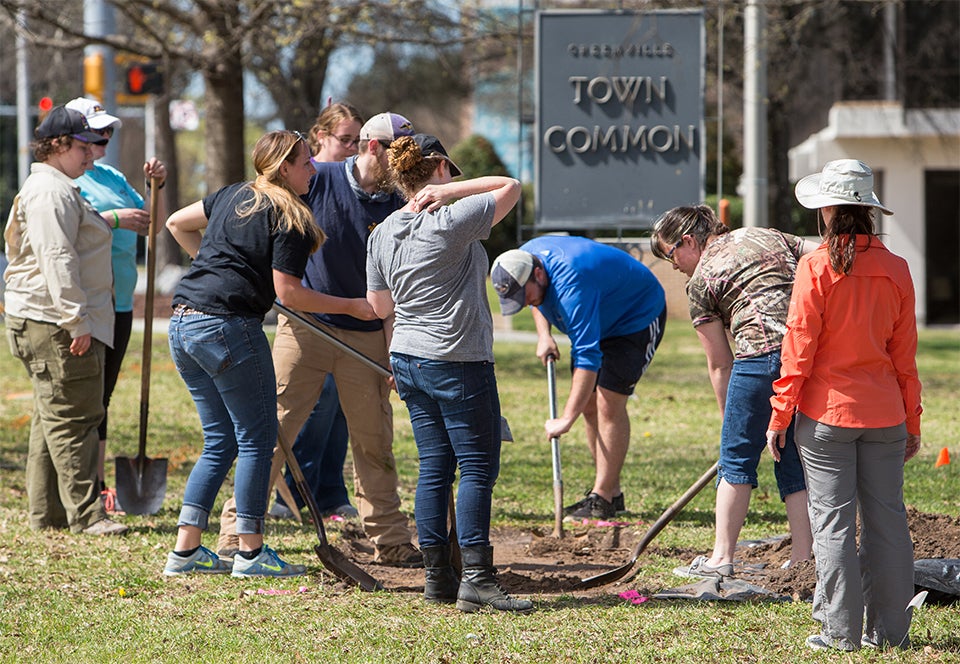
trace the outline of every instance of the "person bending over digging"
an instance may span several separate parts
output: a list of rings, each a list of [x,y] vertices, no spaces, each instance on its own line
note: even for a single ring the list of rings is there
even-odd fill
[[[652,252],[689,277],[687,288],[690,316],[706,355],[710,379],[723,419],[720,444],[716,504],[715,544],[711,556],[697,556],[690,566],[675,571],[686,578],[732,576],[736,544],[747,514],[752,489],[758,485],[757,469],[766,441],[773,381],[779,377],[781,345],[798,258],[817,244],[772,229],[750,227],[731,231],[719,221],[710,206],[700,205],[670,209],[655,223],[651,239]],[[791,441],[774,467],[780,496],[784,500],[792,538],[790,563],[810,558],[812,539],[807,511],[807,490],[791,428],[786,437]],[[728,330],[733,337],[734,351],[728,340]]]
[[[624,251],[581,237],[544,236],[531,240],[515,250],[507,251],[495,260],[491,275],[504,315],[513,315],[530,304],[538,333],[537,356],[545,364],[549,356],[559,358],[559,349],[551,333],[551,325],[568,335],[571,341],[572,375],[571,390],[560,416],[544,423],[548,440],[568,432],[578,417],[583,413],[588,444],[595,463],[595,482],[584,499],[564,510],[573,519],[608,519],[626,508],[619,480],[629,445],[630,425],[626,404],[640,378],[646,371],[663,336],[666,317],[665,291],[649,269]]]
[[[273,131],[258,139],[251,156],[257,173],[255,181],[228,186],[170,216],[166,225],[179,244],[194,260],[175,291],[169,333],[171,355],[196,404],[204,434],[204,448],[186,483],[175,549],[169,553],[163,574],[170,576],[192,573],[230,573],[235,577],[303,575],[305,566],[288,564],[262,541],[271,461],[278,433],[276,380],[269,342],[262,328],[263,319],[277,297],[286,305],[302,310],[344,313],[371,320],[375,314],[364,299],[334,297],[305,288],[301,283],[308,257],[325,239],[300,197],[307,192],[314,171],[307,142],[299,132]],[[239,550],[231,565],[200,544],[218,491],[235,458],[238,462],[234,479]]]
[[[390,177],[409,202],[372,231],[367,248],[367,296],[378,316],[384,319],[390,345],[390,360],[397,391],[408,407],[421,465],[414,504],[418,536],[425,563],[425,598],[428,602],[455,603],[460,611],[473,612],[486,608],[523,613],[534,610],[531,601],[510,598],[497,584],[489,536],[492,490],[499,471],[501,437],[500,406],[494,368],[492,319],[485,289],[487,258],[481,243],[518,201],[520,184],[509,177],[484,177],[452,183],[461,173],[436,137],[418,134],[394,140],[388,152]],[[457,531],[463,566],[463,576],[459,581],[451,564],[447,516],[451,487],[459,465],[460,473],[457,500]]]

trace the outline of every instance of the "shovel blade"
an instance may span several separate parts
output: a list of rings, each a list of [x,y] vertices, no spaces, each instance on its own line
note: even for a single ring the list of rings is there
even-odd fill
[[[167,479],[167,459],[154,459],[135,457],[116,457],[115,462],[117,501],[120,509],[130,514],[141,515],[153,515],[160,511],[165,496]]]
[[[338,578],[345,582],[357,585],[364,590],[369,592],[384,590],[384,586],[377,580],[357,565],[336,548],[328,544],[321,543],[314,546],[316,552],[324,567]]]

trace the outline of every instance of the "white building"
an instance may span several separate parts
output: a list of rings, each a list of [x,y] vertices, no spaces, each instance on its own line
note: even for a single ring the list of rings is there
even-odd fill
[[[868,164],[875,173],[875,190],[881,201],[896,214],[880,219],[881,237],[888,248],[908,261],[916,289],[918,322],[932,324],[960,324],[960,109],[904,109],[900,102],[839,102],[831,108],[827,127],[812,135],[788,152],[791,181],[821,170],[826,161],[843,158],[856,158]]]

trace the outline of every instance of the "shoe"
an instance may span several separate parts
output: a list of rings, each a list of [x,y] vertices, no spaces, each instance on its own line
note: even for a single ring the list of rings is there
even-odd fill
[[[266,514],[270,517],[283,520],[290,520],[294,519],[294,512],[286,505],[277,501],[275,501]]]
[[[818,635],[812,635],[806,638],[805,642],[808,647],[814,650],[828,650],[832,647],[824,641],[821,635],[817,634]]]
[[[82,530],[82,534],[99,536],[110,535],[122,535],[128,532],[129,528],[127,526],[114,521],[108,518],[104,518],[87,527]]]
[[[590,493],[581,502],[579,507],[571,512],[568,516],[575,520],[591,518],[596,519],[609,519],[614,517],[616,513],[615,505],[612,501],[608,501],[596,493]]]
[[[236,555],[239,549],[239,538],[235,533],[221,532],[218,540],[217,549],[217,555],[222,559],[233,559]]]
[[[513,598],[500,587],[497,581],[497,570],[493,565],[493,546],[474,546],[461,548],[461,556],[463,569],[456,600],[456,608],[463,612],[472,613],[487,609],[506,612],[521,613],[530,613],[536,608],[530,600]]]
[[[680,567],[675,569],[674,573],[679,576],[689,578],[718,578],[733,577],[733,563],[728,563],[722,564],[716,567],[709,566],[707,563],[708,558],[705,556],[697,556],[688,567]]]
[[[175,576],[194,573],[215,574],[225,574],[231,572],[231,565],[221,559],[209,549],[202,546],[190,556],[184,557],[172,552],[168,554],[167,562],[163,572],[164,576]]]
[[[374,558],[374,562],[383,565],[405,568],[422,568],[424,565],[422,553],[410,543],[405,543],[396,545],[388,545],[381,547],[377,547]]]
[[[808,636],[805,642],[810,649],[817,650],[838,650],[846,652],[851,652],[857,649],[855,646],[844,646],[842,640],[834,640],[833,644],[828,643],[821,634]]]
[[[306,571],[306,566],[290,564],[281,560],[276,552],[264,543],[261,552],[252,560],[248,560],[239,554],[234,557],[232,576],[237,577],[290,577],[303,575]]]
[[[324,517],[338,516],[344,520],[351,521],[359,520],[359,512],[352,504],[347,503],[328,510],[324,511],[322,515]]]
[[[563,513],[566,515],[572,515],[572,513],[582,508],[588,501],[591,493],[589,490],[584,493],[585,498],[563,509]],[[621,513],[626,511],[625,506],[625,501],[623,491],[621,493],[613,497],[612,502],[616,513]]]

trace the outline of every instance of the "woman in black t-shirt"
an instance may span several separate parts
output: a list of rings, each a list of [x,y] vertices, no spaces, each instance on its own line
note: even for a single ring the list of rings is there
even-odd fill
[[[314,171],[307,142],[298,132],[276,131],[262,136],[251,153],[257,174],[255,181],[231,185],[173,214],[166,223],[177,242],[195,260],[175,291],[169,337],[172,357],[197,406],[204,434],[204,448],[187,481],[175,549],[169,554],[163,574],[171,576],[190,573],[230,573],[236,576],[293,576],[305,573],[305,567],[284,562],[262,539],[272,453],[277,437],[276,384],[269,343],[262,329],[263,318],[277,296],[287,306],[310,312],[345,313],[368,321],[375,316],[365,299],[332,297],[303,287],[301,281],[308,256],[325,238],[302,200]],[[200,544],[214,501],[234,458],[239,553],[231,565]]]

